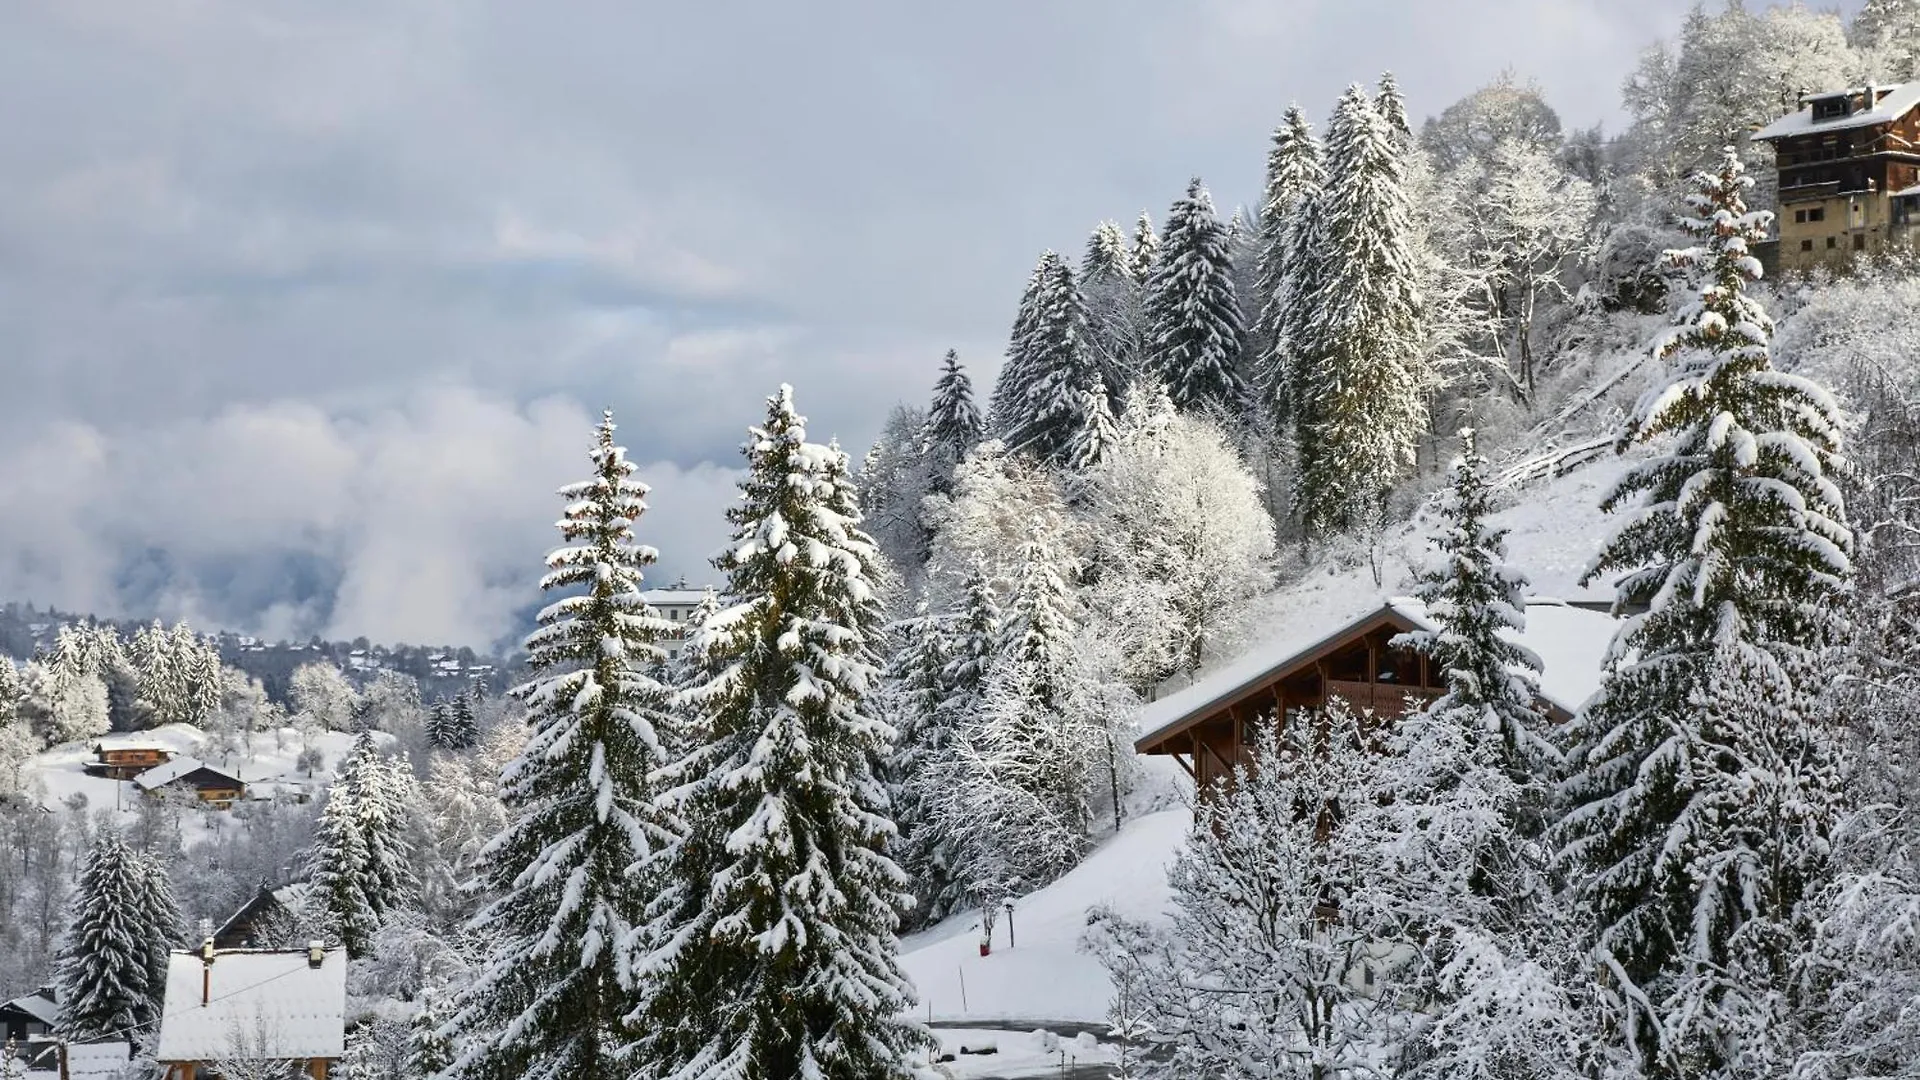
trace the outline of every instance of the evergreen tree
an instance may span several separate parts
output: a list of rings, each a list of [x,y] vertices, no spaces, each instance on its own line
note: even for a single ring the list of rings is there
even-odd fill
[[[1161,243],[1155,230],[1150,212],[1142,211],[1132,236],[1128,256],[1129,273],[1136,288],[1145,289],[1150,285],[1153,273],[1159,262]]]
[[[637,1001],[630,956],[653,945],[646,909],[658,858],[684,827],[658,805],[651,776],[664,761],[660,738],[669,691],[643,673],[665,657],[658,643],[674,626],[650,613],[642,597],[643,569],[657,559],[654,549],[636,543],[633,529],[646,510],[647,485],[636,479],[609,412],[599,425],[591,452],[593,478],[560,489],[567,506],[559,528],[566,544],[548,557],[543,591],[563,594],[543,610],[527,644],[532,678],[512,692],[527,705],[530,736],[522,753],[502,771],[501,794],[512,820],[484,851],[481,882],[497,896],[469,925],[493,945],[484,969],[461,993],[454,1018],[443,1030],[460,1042],[458,1059],[443,1075],[460,1080],[613,1080],[628,1077],[620,1021]]]
[[[479,736],[478,723],[475,715],[472,697],[469,692],[464,690],[455,695],[448,708],[446,732],[447,748],[455,750],[469,749],[477,744]]]
[[[422,991],[418,998],[418,1009],[411,1023],[407,1048],[405,1073],[409,1080],[434,1080],[456,1061],[455,1045],[445,1029],[453,1015],[450,1008],[454,998],[446,988],[433,987]]]
[[[453,750],[452,710],[450,702],[443,696],[435,699],[429,711],[425,724],[425,732],[428,742],[437,749],[446,750]]]
[[[941,837],[927,806],[929,766],[950,746],[953,734],[942,722],[950,717],[939,709],[945,694],[946,654],[951,645],[953,616],[933,615],[923,600],[912,615],[888,626],[889,653],[882,680],[885,717],[897,733],[896,749],[887,762],[886,777],[899,834],[899,865],[907,873],[919,902],[911,914],[917,925],[940,917],[929,912],[945,906],[926,903],[927,899],[945,894],[951,889],[951,867],[943,855]]]
[[[171,951],[185,940],[185,924],[174,894],[173,887],[166,863],[153,853],[129,851],[128,855],[139,884],[132,899],[134,918],[142,929],[140,943],[144,950],[147,980],[145,986],[146,997],[157,1005],[164,1003],[167,973]]]
[[[1416,439],[1426,428],[1425,394],[1433,379],[1422,358],[1418,272],[1411,247],[1412,223],[1402,180],[1402,154],[1390,127],[1356,84],[1344,94],[1329,130],[1326,188],[1306,210],[1314,222],[1314,252],[1300,270],[1311,291],[1292,290],[1291,300],[1305,320],[1290,336],[1298,379],[1293,398],[1301,472],[1297,501],[1309,532],[1380,523],[1389,489],[1412,465]]]
[[[1325,180],[1318,147],[1302,109],[1292,104],[1274,133],[1268,159],[1265,196],[1261,211],[1261,240],[1257,294],[1259,317],[1257,337],[1263,350],[1257,369],[1262,397],[1277,421],[1289,419],[1289,390],[1293,376],[1289,362],[1291,330],[1306,313],[1295,308],[1290,292],[1289,278],[1296,276],[1294,254],[1309,226],[1303,211]]]
[[[727,593],[738,602],[708,641],[714,678],[683,696],[700,714],[708,739],[664,772],[692,829],[671,853],[668,879],[655,904],[672,929],[637,966],[651,977],[645,1007],[634,1015],[640,1076],[871,1080],[916,1075],[909,1062],[932,1045],[924,1030],[904,1018],[913,994],[897,962],[897,913],[907,901],[905,877],[885,853],[895,833],[874,764],[887,752],[894,733],[866,711],[877,677],[873,640],[880,627],[875,548],[861,531],[843,453],[810,442],[784,385],[748,444],[741,503],[729,512],[734,541],[714,562],[728,577]]]
[[[1609,978],[1613,1016],[1650,1077],[1782,1075],[1769,1033],[1785,1029],[1797,1005],[1782,989],[1807,935],[1801,901],[1822,881],[1838,797],[1834,746],[1823,717],[1826,647],[1841,638],[1852,542],[1840,494],[1829,474],[1837,464],[1842,417],[1824,389],[1770,365],[1771,320],[1745,288],[1760,272],[1749,246],[1764,237],[1770,214],[1746,210],[1747,178],[1736,151],[1727,147],[1716,171],[1695,175],[1684,225],[1702,244],[1667,257],[1703,273],[1704,284],[1655,353],[1678,359],[1670,383],[1641,400],[1622,443],[1658,442],[1662,452],[1627,471],[1603,503],[1611,511],[1638,499],[1640,509],[1606,544],[1588,576],[1618,569],[1619,603],[1648,607],[1624,626],[1613,646],[1603,688],[1568,730],[1573,768],[1560,832],[1569,877],[1595,921],[1594,956]]]
[[[972,448],[986,437],[985,425],[973,399],[972,383],[965,369],[959,362],[955,351],[949,350],[944,359],[942,369],[927,416],[924,434],[928,464],[932,471],[933,488],[936,493],[943,493],[950,488],[953,470]]]
[[[1050,251],[1043,259],[1040,286],[1035,298],[1032,323],[1025,342],[1026,367],[1031,376],[1005,439],[1009,448],[1055,465],[1066,465],[1075,431],[1079,430],[1085,392],[1099,382],[1099,360],[1089,345],[1085,305],[1069,265]]]
[[[1380,76],[1374,105],[1387,127],[1398,148],[1404,152],[1412,150],[1413,138],[1404,101],[1400,94],[1395,76],[1389,71]]]
[[[1031,388],[1040,375],[1039,363],[1030,340],[1039,321],[1039,313],[1050,274],[1050,264],[1059,260],[1058,256],[1050,251],[1044,253],[1029,277],[1018,304],[1005,359],[996,379],[990,403],[991,431],[1002,440],[1008,440],[1024,419]]]
[[[1147,303],[1152,339],[1146,368],[1164,384],[1176,405],[1184,411],[1214,409],[1237,415],[1247,403],[1247,391],[1238,369],[1244,334],[1234,284],[1228,230],[1216,216],[1210,194],[1196,177],[1183,197],[1174,203],[1168,216],[1162,252],[1154,272]]]
[[[368,898],[376,891],[369,877],[369,857],[366,830],[350,784],[339,782],[333,787],[321,812],[307,859],[309,890],[305,901],[310,919],[327,929],[355,958],[368,956],[379,919]]]
[[[161,1003],[153,994],[150,928],[143,917],[149,909],[142,896],[150,881],[139,860],[115,831],[102,827],[89,850],[72,900],[71,920],[57,960],[56,972],[61,1006],[58,1029],[64,1038],[79,1042],[129,1036],[133,1030],[156,1021]]]
[[[1116,223],[1103,220],[1091,236],[1082,260],[1079,281],[1088,314],[1089,346],[1097,356],[1100,378],[1111,392],[1117,392],[1137,375],[1143,343],[1140,332],[1142,320],[1140,284],[1136,282],[1125,235]]]
[[[1083,472],[1096,468],[1106,459],[1119,437],[1118,426],[1109,403],[1109,398],[1105,386],[1097,382],[1083,394],[1080,423],[1069,449],[1069,464],[1074,469]]]

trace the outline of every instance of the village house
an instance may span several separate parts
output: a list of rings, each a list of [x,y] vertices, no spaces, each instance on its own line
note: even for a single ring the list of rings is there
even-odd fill
[[[46,985],[31,994],[23,995],[0,1004],[0,1043],[12,1042],[24,1045],[29,1039],[50,1034],[57,1020],[59,1008],[56,989]]]
[[[116,780],[131,780],[147,770],[166,763],[174,757],[174,750],[150,739],[135,737],[100,739],[94,746],[96,761],[83,763],[83,770],[89,774]]]
[[[295,925],[308,888],[306,882],[295,882],[275,888],[263,884],[253,897],[214,931],[213,938],[216,948],[221,950],[268,947],[273,944],[271,938],[283,929]]]
[[[345,1052],[346,950],[312,943],[304,950],[220,950],[209,937],[198,951],[177,951],[170,955],[159,1037],[153,1054],[168,1080],[195,1080],[203,1073],[234,1073],[243,1064],[256,1074],[263,1063],[271,1063],[298,1070],[313,1080],[326,1080]]]
[[[190,791],[203,803],[224,810],[246,796],[248,786],[240,778],[191,757],[182,756],[147,770],[133,778],[135,786],[150,796],[165,791]]]
[[[1272,724],[1298,710],[1319,710],[1334,696],[1379,717],[1395,717],[1440,695],[1446,676],[1413,650],[1392,647],[1393,638],[1407,632],[1436,629],[1418,599],[1396,598],[1318,639],[1280,638],[1189,687],[1153,703],[1142,712],[1135,748],[1141,754],[1171,756],[1194,780],[1203,793],[1239,765],[1249,764],[1260,724]],[[1536,600],[1526,606],[1526,630],[1517,640],[1542,659],[1538,707],[1556,722],[1568,719],[1599,686],[1603,658],[1618,624],[1602,604]]]
[[[1853,258],[1881,253],[1897,246],[1911,246],[1920,229],[1920,79],[1906,84],[1837,90],[1803,97],[1805,107],[1758,130],[1752,139],[1772,144],[1776,152],[1778,260],[1781,269],[1796,270],[1841,266]]]
[[[130,1042],[121,1040],[86,1043],[74,1043],[46,1038],[27,1043],[21,1055],[25,1065],[22,1080],[123,1080],[133,1055],[133,1047]]]
[[[687,622],[706,597],[709,590],[690,586],[683,579],[670,587],[643,591],[642,599],[661,618],[677,624],[672,636],[660,643],[670,658],[677,657],[684,643]]]

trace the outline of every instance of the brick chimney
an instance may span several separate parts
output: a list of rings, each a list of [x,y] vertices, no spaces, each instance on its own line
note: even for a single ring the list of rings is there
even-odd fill
[[[214,940],[212,936],[207,936],[203,941],[200,952],[203,963],[202,998],[203,1007],[210,1005],[211,971],[216,953]]]

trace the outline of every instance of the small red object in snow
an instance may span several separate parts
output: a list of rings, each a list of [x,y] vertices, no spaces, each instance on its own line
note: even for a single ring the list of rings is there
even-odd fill
[[[991,945],[989,941],[981,941],[979,948],[981,957],[989,956],[991,951]]]

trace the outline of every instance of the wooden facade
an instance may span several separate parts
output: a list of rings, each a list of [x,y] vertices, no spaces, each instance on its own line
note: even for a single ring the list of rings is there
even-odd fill
[[[1858,88],[1810,96],[1806,108],[1755,133],[1756,140],[1773,144],[1776,153],[1778,249],[1777,260],[1784,269],[1839,268],[1854,259],[1912,245],[1920,230],[1920,85]]]
[[[1295,710],[1319,710],[1335,696],[1382,719],[1402,716],[1410,703],[1416,708],[1443,692],[1444,674],[1433,669],[1420,654],[1390,644],[1397,635],[1426,628],[1390,605],[1345,627],[1183,717],[1139,738],[1134,747],[1142,754],[1172,756],[1204,791],[1250,760],[1260,724],[1280,723]]]
[[[86,772],[116,780],[129,780],[152,768],[166,763],[174,757],[172,751],[161,746],[141,744],[117,745],[102,743],[95,746],[96,760],[86,764]]]

